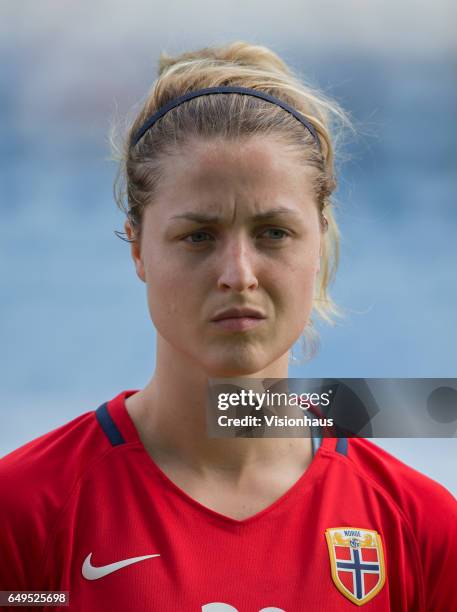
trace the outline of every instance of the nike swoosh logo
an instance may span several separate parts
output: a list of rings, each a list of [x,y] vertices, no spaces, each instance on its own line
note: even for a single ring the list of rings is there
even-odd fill
[[[129,565],[151,558],[161,556],[158,554],[148,555],[130,558],[115,562],[107,565],[95,567],[91,562],[92,553],[90,553],[83,562],[82,569],[82,576],[88,580],[96,580],[112,573]]]

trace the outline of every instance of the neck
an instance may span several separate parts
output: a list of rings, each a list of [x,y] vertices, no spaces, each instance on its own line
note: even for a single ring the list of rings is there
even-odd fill
[[[239,478],[251,469],[276,467],[306,469],[312,458],[311,438],[207,438],[206,410],[209,376],[184,354],[178,353],[158,335],[157,364],[153,377],[145,388],[126,400],[127,409],[138,431],[144,446],[154,460],[158,462],[178,462],[201,474],[219,472]],[[288,378],[288,352],[263,370],[240,378]]]

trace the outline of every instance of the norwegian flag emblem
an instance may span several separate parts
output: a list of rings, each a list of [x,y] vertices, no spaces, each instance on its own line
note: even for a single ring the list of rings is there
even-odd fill
[[[353,527],[327,528],[325,533],[329,552],[332,578],[335,585],[342,594],[356,605],[364,605],[379,593],[385,583],[385,569],[382,542],[380,536],[376,531]]]

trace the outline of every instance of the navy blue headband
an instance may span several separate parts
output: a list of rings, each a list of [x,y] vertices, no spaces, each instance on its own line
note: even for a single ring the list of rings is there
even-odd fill
[[[288,104],[269,94],[253,89],[235,86],[221,86],[219,87],[210,87],[190,92],[177,98],[173,99],[163,106],[149,118],[145,122],[137,131],[132,138],[131,142],[131,146],[135,146],[151,126],[169,111],[186,101],[201,96],[216,93],[238,93],[253,96],[275,104],[291,114],[306,127],[313,137],[320,149],[320,142],[316,131],[313,125],[300,113]]]

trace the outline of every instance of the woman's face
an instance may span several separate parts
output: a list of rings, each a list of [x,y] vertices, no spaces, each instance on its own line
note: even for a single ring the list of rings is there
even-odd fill
[[[164,159],[162,179],[153,202],[144,209],[141,244],[132,244],[132,252],[138,276],[146,283],[150,315],[158,333],[171,349],[183,353],[212,377],[249,375],[260,371],[285,355],[304,330],[312,311],[314,286],[319,267],[321,233],[318,210],[312,194],[311,178],[292,150],[271,136],[257,136],[243,141],[193,140],[170,157]],[[216,315],[229,308],[253,308],[264,318],[214,321]],[[127,221],[126,230],[131,235]]]

